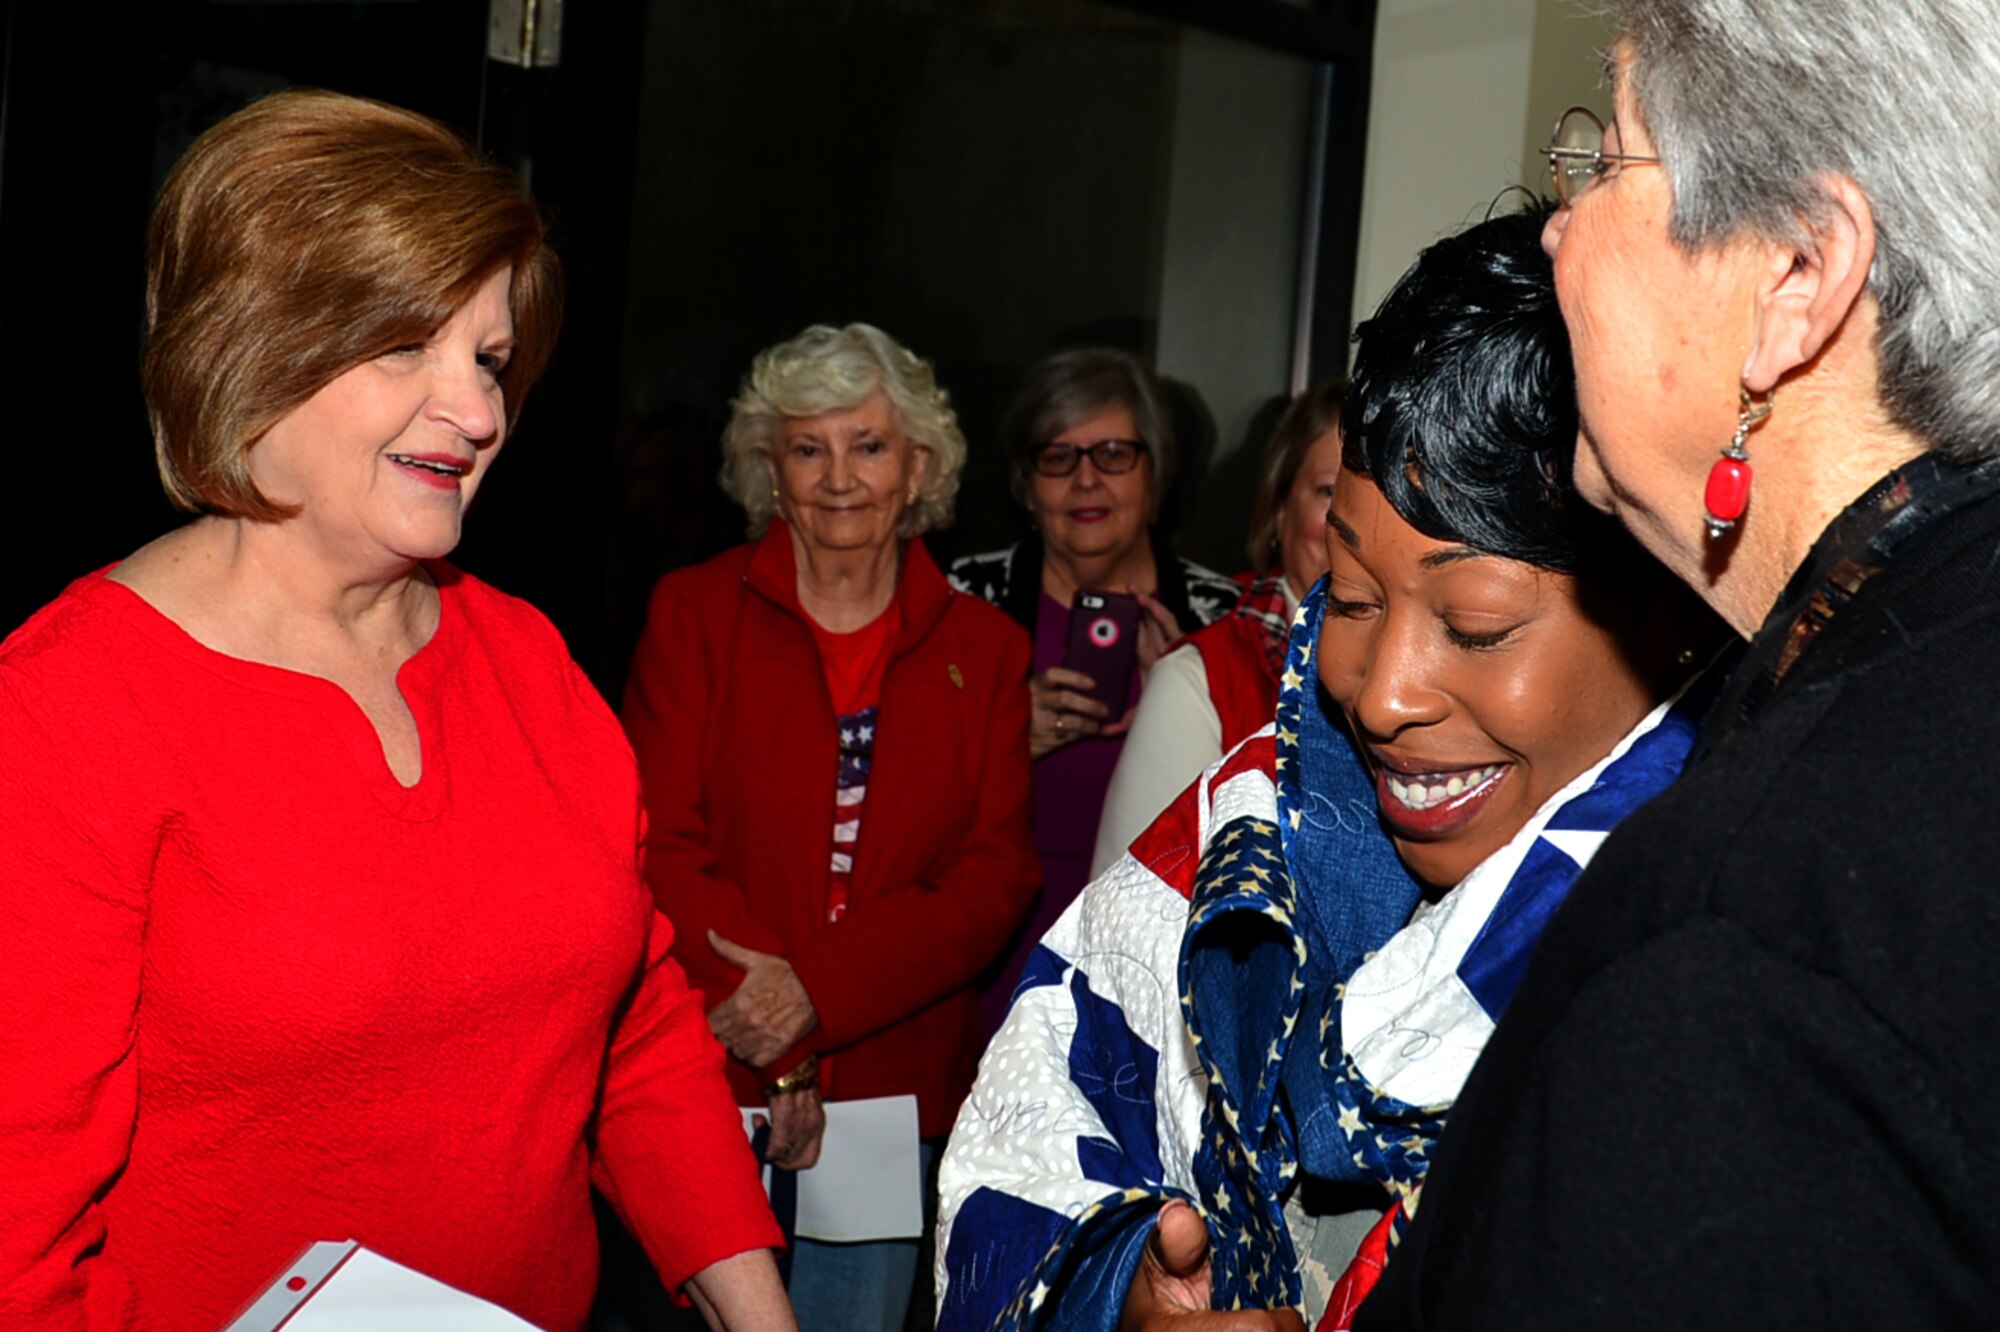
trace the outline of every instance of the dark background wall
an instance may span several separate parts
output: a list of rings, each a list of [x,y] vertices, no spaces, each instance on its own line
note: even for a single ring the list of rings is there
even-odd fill
[[[740,538],[740,520],[711,485],[727,399],[755,350],[812,322],[874,321],[936,361],[974,444],[957,527],[936,542],[945,555],[1002,543],[1022,531],[989,441],[1007,393],[1028,363],[1059,346],[1100,341],[1154,353],[1185,19],[1233,27],[1306,63],[1354,54],[1331,157],[1356,181],[1370,3],[1287,6],[1273,0],[1119,6],[1079,0],[570,0],[556,69],[513,69],[486,58],[487,0],[339,3],[170,0],[134,8],[0,0],[0,378],[6,387],[16,498],[0,549],[0,629],[18,624],[77,574],[113,561],[180,520],[159,496],[136,374],[143,323],[143,235],[153,196],[172,161],[201,129],[268,90],[307,84],[388,99],[451,122],[525,175],[550,216],[572,283],[564,340],[468,525],[460,563],[547,610],[598,683],[615,694],[650,582],[659,572]],[[1178,507],[1187,542],[1226,558],[1242,522],[1241,506],[1189,502]],[[1335,225],[1319,242],[1337,255],[1323,300],[1343,339],[1354,242]],[[1245,121],[1241,136],[1300,131]]]
[[[1100,5],[1048,3],[1035,12],[979,3],[932,9],[751,0],[661,0],[650,7],[637,163],[621,406],[636,437],[673,452],[676,505],[650,526],[667,529],[647,559],[644,509],[623,514],[628,541],[607,628],[635,634],[633,592],[655,569],[741,538],[741,516],[707,489],[700,510],[690,501],[720,463],[715,443],[732,393],[756,351],[813,323],[874,322],[935,362],[973,446],[956,525],[932,540],[942,556],[1006,544],[1025,530],[991,441],[1007,396],[1024,368],[1054,347],[1099,341],[1152,352],[1178,28]]]

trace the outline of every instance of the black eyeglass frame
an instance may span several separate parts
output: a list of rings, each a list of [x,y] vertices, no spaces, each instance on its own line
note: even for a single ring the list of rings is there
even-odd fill
[[[1607,163],[1660,165],[1659,157],[1604,152],[1601,146],[1605,131],[1604,123],[1589,108],[1579,105],[1566,109],[1555,123],[1550,142],[1543,150],[1548,159],[1552,185],[1559,203],[1566,208],[1601,179]],[[1595,128],[1599,148],[1565,146],[1561,144],[1564,127],[1579,115]],[[1587,182],[1573,191],[1566,182],[1570,179],[1561,164],[1567,162],[1589,162],[1591,170]]]
[[[1053,441],[1036,446],[1029,454],[1030,467],[1037,474],[1045,477],[1058,478],[1072,475],[1086,458],[1094,469],[1103,475],[1125,475],[1137,469],[1141,460],[1150,455],[1150,448],[1143,439],[1107,438],[1085,446]],[[1098,451],[1111,446],[1121,446],[1132,450],[1132,461],[1127,467],[1108,467]],[[1044,463],[1045,456],[1056,450],[1069,450],[1068,465],[1052,468]]]

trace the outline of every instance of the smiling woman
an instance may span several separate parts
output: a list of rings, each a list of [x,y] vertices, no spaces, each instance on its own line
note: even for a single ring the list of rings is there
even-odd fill
[[[658,582],[630,675],[622,716],[643,771],[650,822],[647,871],[659,903],[682,928],[675,951],[708,999],[710,1025],[733,1057],[728,1068],[740,1102],[768,1107],[771,1161],[781,1169],[808,1170],[818,1162],[826,1101],[915,1096],[919,1139],[903,1146],[928,1162],[973,1075],[978,1033],[972,984],[1025,912],[1036,882],[1028,827],[1027,637],[989,605],[952,591],[916,536],[949,520],[966,446],[931,365],[871,325],[814,326],[758,355],[737,396],[725,438],[724,487],[745,507],[754,541]],[[834,1332],[902,1328],[919,1251],[914,1237],[859,1244],[796,1242],[789,1288],[803,1326]]]
[[[1033,944],[1087,882],[1106,796],[1150,668],[1177,637],[1216,620],[1238,600],[1244,589],[1232,580],[1172,554],[1152,526],[1177,469],[1173,427],[1159,382],[1137,355],[1111,348],[1084,348],[1051,355],[1031,368],[1007,409],[999,432],[1009,456],[1010,485],[1037,533],[1010,548],[960,558],[950,569],[955,586],[991,601],[1030,633],[1033,643],[1029,740],[1034,759],[1035,839],[1042,872],[1042,897],[1000,966],[982,984],[982,1019],[989,1030],[998,1026]],[[1071,663],[1068,649],[1073,605],[1080,591],[1132,594],[1138,605],[1136,632],[1121,637],[1127,672],[1101,683]],[[1127,681],[1121,697],[1107,697],[1120,678]]]
[[[1644,649],[1644,618],[1606,617],[1585,607],[1574,577],[1422,534],[1393,510],[1365,470],[1366,454],[1357,450],[1355,475],[1337,489],[1328,525],[1329,586],[1319,654],[1320,680],[1342,708],[1376,779],[1381,817],[1407,867],[1428,884],[1447,889],[1507,843],[1538,808],[1606,753],[1659,701],[1664,662]]]
[[[540,614],[445,563],[465,513],[556,336],[560,271],[537,210],[512,177],[443,126],[392,106],[297,91],[262,100],[201,135],[167,180],[150,232],[145,384],[162,480],[193,520],[109,569],[80,579],[0,646],[0,725],[10,752],[0,783],[0,1019],[10,1036],[0,1048],[0,1324],[210,1329],[228,1320],[311,1241],[348,1236],[547,1328],[580,1329],[594,1297],[593,1181],[614,1199],[658,1270],[724,1328],[793,1327],[767,1246],[778,1240],[711,1037],[640,875],[638,776],[615,722]]]
[[[1355,483],[1338,487],[1326,535],[1331,577],[1318,669],[1371,764],[1383,819],[1407,865],[1430,884],[1448,888],[1507,841],[1531,814],[1610,748],[1669,691],[1673,655],[1702,644],[1704,618],[1616,524],[1578,503],[1568,487],[1576,420],[1565,336],[1546,258],[1529,245],[1549,211],[1543,207],[1491,220],[1428,251],[1361,329],[1344,464]],[[1453,420],[1465,408],[1448,375],[1464,376],[1482,397],[1479,429]]]
[[[1566,201],[1544,230],[1576,371],[1581,423],[1576,482],[1747,640],[1683,779],[1605,841],[1564,907],[1457,1108],[1417,1218],[1361,1322],[1374,1329],[1986,1326],[2000,1303],[2000,1157],[1989,1149],[2000,1133],[2000,924],[1989,867],[2000,863],[2000,823],[1983,786],[1939,777],[1984,769],[2000,746],[1991,667],[2000,650],[1994,575],[2000,533],[2000,326],[2000,4],[1993,0],[1611,0],[1611,120],[1601,134],[1570,117],[1550,152]]]
[[[1330,576],[1306,597],[1289,642],[1275,725],[1243,742],[1162,815],[1044,937],[958,1122],[942,1176],[943,1328],[1289,1329],[1343,1329],[1407,1217],[1452,1104],[1570,885],[1605,833],[1674,778],[1693,740],[1689,698],[1674,702],[1706,625],[1671,578],[1610,523],[1580,510],[1564,463],[1576,430],[1566,345],[1536,210],[1495,217],[1430,247],[1361,329],[1326,542]]]
[[[915,503],[934,454],[932,449],[915,447],[896,421],[887,397],[878,392],[855,406],[802,417],[786,417],[780,422],[770,455],[780,509],[796,536],[798,554],[815,564],[839,560],[842,555],[870,555],[890,565],[873,579],[876,595],[855,605],[828,598],[816,619],[831,631],[859,629],[883,610],[893,587],[894,565],[904,510]],[[833,568],[824,568],[809,582],[808,597],[839,580]]]
[[[460,521],[505,437],[505,395],[499,382],[514,346],[510,264],[491,274],[465,304],[424,341],[405,344],[343,372],[267,430],[247,459],[249,482],[275,506],[290,511],[291,535],[361,562],[376,557],[393,561],[441,558],[458,545]]]

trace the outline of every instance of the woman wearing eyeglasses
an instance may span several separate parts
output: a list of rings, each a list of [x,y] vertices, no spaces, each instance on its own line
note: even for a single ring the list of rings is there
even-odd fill
[[[1550,153],[1563,203],[1543,234],[1575,357],[1580,413],[1577,484],[1698,593],[1748,642],[1681,781],[1614,833],[1573,889],[1455,1109],[1413,1223],[1357,1328],[1987,1327],[2000,1299],[2000,906],[2000,820],[1979,773],[2000,749],[1993,681],[2000,633],[2000,136],[2000,2],[1878,4],[1868,0],[1613,0],[1609,127],[1570,117]]]
[[[1233,580],[1171,554],[1151,531],[1176,468],[1173,430],[1159,386],[1142,361],[1127,352],[1099,348],[1060,352],[1033,366],[1009,407],[1000,427],[1014,495],[1026,506],[1037,536],[1004,550],[962,558],[950,568],[953,584],[993,602],[1030,632],[1034,645],[1029,736],[1034,765],[1035,830],[1044,881],[1039,906],[981,999],[987,1030],[997,1027],[1028,950],[1086,883],[1101,810],[1147,670],[1179,635],[1211,622],[1228,610],[1244,590]],[[1091,589],[1136,593],[1141,601],[1136,667],[1124,706],[1115,710],[1087,696],[1092,678],[1064,665],[1072,603],[1078,592]]]

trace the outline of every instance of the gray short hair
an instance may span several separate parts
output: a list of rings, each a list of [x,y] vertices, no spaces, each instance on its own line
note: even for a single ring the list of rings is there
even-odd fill
[[[1882,311],[1878,343],[1884,404],[1894,421],[1944,452],[1970,462],[2000,447],[2000,202],[2000,4],[1993,0],[1602,0],[1617,30],[1632,41],[1631,87],[1673,187],[1672,236],[1689,251],[1745,234],[1792,243],[1830,209],[1820,173],[1841,172],[1860,185],[1874,212],[1878,246],[1868,284]]]
[[[751,537],[762,535],[775,511],[773,450],[781,421],[856,408],[879,393],[888,399],[895,420],[912,446],[930,451],[931,461],[916,499],[902,512],[897,535],[906,538],[949,525],[968,447],[946,393],[937,383],[932,365],[871,324],[853,323],[841,328],[818,324],[758,353],[732,404],[732,417],[723,434],[722,489],[745,509]]]
[[[1114,405],[1127,408],[1152,457],[1154,502],[1163,500],[1175,476],[1176,454],[1174,430],[1158,382],[1142,360],[1129,352],[1110,348],[1087,348],[1056,353],[1038,362],[1028,372],[1005,413],[1000,430],[1009,465],[1011,486],[1016,500],[1026,503],[1034,452],[1056,434]]]

